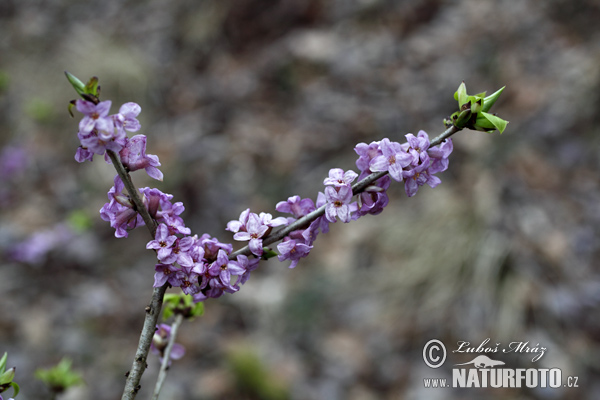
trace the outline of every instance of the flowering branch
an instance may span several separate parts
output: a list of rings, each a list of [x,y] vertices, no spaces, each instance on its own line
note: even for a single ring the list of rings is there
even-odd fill
[[[277,242],[281,240],[292,232],[299,229],[306,228],[313,221],[325,214],[326,204],[322,206],[283,228],[269,235],[263,239],[263,245],[268,245]],[[356,195],[364,192],[367,187],[389,173],[388,171],[374,172],[352,186],[352,194]],[[431,147],[441,144],[445,140],[453,135],[462,129],[452,125],[445,131],[430,142]],[[250,256],[252,253],[249,245],[229,254],[229,259],[233,260],[239,255]]]
[[[228,221],[226,230],[233,232],[233,239],[250,243],[234,253],[231,243],[222,243],[207,234],[193,236],[180,215],[184,210],[183,203],[171,203],[172,196],[154,188],[135,188],[128,173],[143,168],[153,179],[162,180],[158,156],[146,154],[146,136],[138,135],[128,138],[126,131],[135,132],[141,128],[137,117],[142,108],[133,102],[122,105],[117,114],[108,115],[111,101],[100,102],[98,80],[94,77],[86,85],[67,73],[69,80],[83,100],[73,101],[70,106],[85,114],[80,122],[78,136],[81,143],[74,158],[79,162],[92,161],[94,155],[101,155],[116,168],[118,174],[108,194],[109,201],[99,210],[103,220],[110,221],[117,237],[127,237],[129,230],[141,225],[147,226],[153,238],[145,248],[155,250],[159,264],[155,264],[154,289],[151,304],[147,307],[144,325],[132,367],[128,373],[122,400],[133,400],[140,388],[139,382],[144,371],[149,350],[160,355],[162,366],[153,396],[158,397],[171,359],[183,356],[182,346],[173,343],[183,316],[178,315],[173,327],[157,323],[167,287],[180,287],[186,299],[181,301],[189,316],[200,315],[201,309],[188,303],[200,304],[208,298],[217,298],[226,293],[236,293],[249,278],[250,272],[257,268],[260,261],[277,255],[280,261],[291,260],[290,268],[294,268],[300,260],[308,255],[318,234],[328,232],[330,224],[340,221],[347,223],[368,214],[376,215],[382,212],[389,200],[386,192],[392,180],[404,183],[406,194],[412,198],[424,184],[435,187],[442,182],[435,174],[447,170],[453,146],[450,136],[464,128],[476,129],[488,132],[505,129],[507,121],[487,112],[501,93],[502,89],[487,98],[484,93],[469,97],[463,82],[455,94],[460,110],[444,121],[448,130],[430,141],[427,132],[419,131],[417,135],[406,134],[406,143],[393,142],[386,138],[369,144],[359,143],[354,148],[359,157],[356,163],[360,173],[333,167],[323,182],[325,192],[319,192],[316,200],[292,196],[276,205],[276,210],[294,216],[273,218],[269,213],[252,214],[248,208],[240,214],[239,220]],[[278,253],[265,246],[281,240],[277,247]],[[277,226],[284,226],[277,231],[271,232]],[[125,187],[129,195],[121,193]]]

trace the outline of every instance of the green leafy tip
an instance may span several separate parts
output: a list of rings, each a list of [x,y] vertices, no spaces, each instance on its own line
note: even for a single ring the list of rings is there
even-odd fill
[[[186,318],[191,320],[196,317],[204,315],[204,307],[203,303],[193,303],[192,297],[184,294],[185,293],[177,294],[173,294],[169,293],[164,296],[163,305],[163,320],[166,320],[176,313],[181,314]]]
[[[86,100],[94,103],[95,104],[99,104],[100,88],[97,77],[91,77],[86,85],[80,80],[72,74],[65,70],[65,75],[79,96]],[[68,109],[70,115],[74,117],[72,110],[75,105],[75,100],[71,100],[69,104]]]
[[[54,393],[60,393],[72,386],[83,384],[83,380],[80,374],[71,370],[72,361],[67,358],[63,358],[56,366],[48,369],[39,369],[35,371],[35,377],[44,382]]]
[[[465,82],[462,82],[454,94],[454,99],[458,101],[459,110],[453,113],[450,117],[445,119],[444,123],[447,127],[454,126],[460,129],[465,128],[492,133],[497,129],[501,134],[506,128],[508,121],[488,112],[497,100],[505,87],[498,90],[491,95],[486,97],[486,92],[479,93],[475,95],[468,95]]]

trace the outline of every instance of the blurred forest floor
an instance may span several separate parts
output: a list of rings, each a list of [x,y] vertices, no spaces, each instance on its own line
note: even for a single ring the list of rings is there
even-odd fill
[[[369,216],[348,225],[339,223],[316,241],[314,251],[293,270],[273,259],[263,265],[237,294],[206,302],[206,315],[182,327],[179,341],[188,349],[185,357],[173,364],[161,399],[478,399],[600,399],[600,144],[600,3],[591,0],[503,1],[267,0],[29,1],[0,1],[0,305],[0,352],[9,351],[9,365],[16,365],[22,400],[48,398],[44,387],[32,377],[34,369],[54,365],[63,356],[71,357],[87,384],[67,392],[61,399],[119,399],[126,372],[130,367],[153,281],[154,254],[144,248],[149,234],[141,228],[122,240],[98,217],[115,172],[100,159],[79,166],[74,160],[78,119],[70,119],[66,104],[76,96],[62,74],[65,69],[83,79],[99,76],[104,100],[113,100],[112,113],[125,101],[140,103],[142,133],[148,136],[148,153],[159,155],[165,182],[155,182],[140,172],[132,176],[138,186],[155,186],[185,204],[184,220],[193,231],[232,241],[224,226],[244,209],[274,213],[275,203],[296,194],[315,199],[330,168],[355,169],[354,144],[388,138],[399,141],[422,128],[433,137],[444,130],[442,121],[457,106],[452,95],[463,79],[472,94],[507,87],[494,111],[511,122],[503,135],[467,131],[456,134],[449,170],[439,175],[443,183],[434,190],[424,186],[414,198],[406,198],[402,185],[391,185],[389,205],[381,216]],[[578,376],[579,389],[423,389],[423,377],[451,377],[451,365],[473,359],[449,351],[447,365],[433,371],[421,359],[424,344],[435,337],[452,349],[458,341],[502,343],[521,341],[548,348],[535,364],[527,354],[494,355],[511,368],[560,368],[564,376]],[[150,357],[139,398],[148,399],[158,368],[158,360]]]

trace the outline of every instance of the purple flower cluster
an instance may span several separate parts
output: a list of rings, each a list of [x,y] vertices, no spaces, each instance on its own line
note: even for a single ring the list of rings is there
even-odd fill
[[[399,182],[404,181],[406,194],[411,197],[417,193],[419,187],[427,184],[432,188],[437,186],[442,181],[433,174],[446,170],[448,166],[448,158],[453,149],[452,141],[448,138],[438,146],[429,149],[430,143],[427,133],[421,130],[416,137],[412,134],[406,134],[407,142],[402,144],[393,142],[386,138],[378,142],[373,142],[369,145],[361,143],[356,146],[355,150],[359,156],[356,165],[361,171],[361,179],[373,172],[387,171],[391,178]],[[384,193],[390,183],[382,178],[367,192],[379,194]],[[381,204],[387,203],[387,196],[384,201],[381,197],[372,196],[371,201],[367,204],[372,204],[380,200]],[[377,213],[381,211],[381,207],[371,207]],[[367,200],[363,195],[363,200]]]
[[[420,131],[417,136],[406,134],[407,142],[403,144],[392,142],[387,138],[370,144],[360,143],[354,148],[359,156],[356,164],[361,172],[360,176],[354,171],[336,168],[329,170],[329,177],[324,180],[325,188],[324,193],[319,192],[316,204],[310,199],[302,199],[298,196],[292,196],[286,201],[279,202],[276,206],[276,211],[292,214],[293,218],[287,218],[287,225],[325,205],[325,213],[312,221],[309,226],[290,232],[277,247],[280,261],[291,260],[290,268],[294,268],[300,259],[308,255],[319,232],[327,232],[329,223],[335,223],[338,219],[346,223],[368,214],[378,215],[389,202],[386,192],[390,185],[392,179],[405,182],[406,193],[410,197],[415,195],[419,186],[427,184],[434,188],[442,181],[433,174],[446,170],[448,166],[448,157],[452,151],[452,141],[448,139],[438,146],[431,148],[427,133]],[[387,171],[388,173],[374,182],[358,195],[358,201],[352,201],[354,195],[351,183],[358,177],[360,181],[376,171]]]
[[[260,213],[259,215],[250,212],[250,209],[247,209],[240,214],[239,220],[234,220],[229,222],[226,229],[234,233],[234,239],[240,241],[249,241],[249,247],[251,251],[255,256],[260,257],[263,253],[262,238],[267,236],[271,232],[273,227],[288,224],[287,218],[281,217],[273,219],[272,215],[268,213]]]
[[[120,107],[119,113],[112,115],[108,115],[111,105],[111,101],[104,101],[97,104],[84,100],[76,100],[76,109],[85,115],[80,122],[78,136],[81,144],[77,150],[75,157],[77,162],[93,161],[93,154],[104,155],[106,162],[111,163],[105,150],[109,150],[119,153],[122,163],[129,171],[133,171],[144,168],[152,178],[162,181],[163,175],[157,167],[161,165],[156,155],[146,155],[146,137],[142,135],[137,135],[129,139],[126,132],[137,132],[141,127],[137,117],[141,111],[141,107],[137,103],[129,102]]]
[[[291,260],[290,268],[294,268],[300,260],[308,255],[318,234],[328,232],[330,224],[339,220],[346,223],[368,214],[380,214],[389,201],[386,192],[393,179],[404,183],[407,196],[413,197],[421,185],[437,186],[441,181],[434,174],[448,168],[448,157],[453,150],[450,139],[431,149],[428,136],[423,130],[416,135],[406,134],[407,142],[402,144],[385,139],[370,144],[360,143],[354,148],[359,157],[356,163],[360,173],[333,167],[323,182],[325,186],[323,192],[319,192],[316,201],[296,195],[276,204],[276,210],[292,216],[275,218],[267,213],[256,214],[247,209],[241,213],[238,220],[229,221],[226,228],[236,241],[247,241],[251,256],[242,255],[232,256],[233,246],[219,241],[207,234],[193,236],[181,217],[184,207],[181,202],[172,203],[173,196],[154,188],[139,189],[144,204],[153,220],[158,224],[154,239],[148,242],[146,247],[156,251],[158,262],[155,266],[155,288],[168,284],[192,296],[195,302],[218,297],[225,293],[234,293],[248,280],[250,272],[257,268],[259,261],[277,254],[279,261]],[[146,136],[138,135],[128,138],[125,131],[135,132],[141,129],[137,117],[142,109],[136,103],[127,103],[121,107],[118,114],[109,115],[110,101],[95,103],[78,99],[75,107],[85,115],[78,127],[81,145],[76,154],[77,161],[91,160],[94,154],[105,154],[107,149],[116,152],[128,171],[143,169],[153,178],[160,180],[164,177],[158,168],[160,164],[157,156],[146,154]],[[102,219],[109,221],[117,237],[126,237],[129,230],[145,224],[131,199],[123,193],[124,185],[120,177],[116,176],[108,195],[109,200],[100,211]],[[266,255],[263,240],[269,236],[274,228],[289,225],[298,221],[298,228],[288,233],[277,246],[278,254],[269,249]],[[361,180],[377,171],[387,171],[386,175],[373,182],[354,198],[353,183],[357,178]]]
[[[224,293],[234,293],[240,289],[240,285],[246,282],[250,272],[256,268],[259,259],[250,259],[243,255],[238,255],[236,260],[230,260],[229,255],[232,251],[232,245],[222,243],[206,234],[200,236],[182,236],[163,223],[158,226],[155,239],[147,243],[147,248],[156,250],[159,263],[155,267],[155,278],[154,287],[159,287],[167,283],[174,287],[180,287],[185,294],[192,295],[196,303],[210,297],[215,298],[219,297]]]

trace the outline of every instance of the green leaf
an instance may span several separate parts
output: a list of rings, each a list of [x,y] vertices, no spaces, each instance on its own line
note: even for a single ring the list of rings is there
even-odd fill
[[[0,386],[3,385],[9,384],[14,379],[15,373],[15,368],[13,367],[0,374]]]
[[[468,101],[468,97],[465,84],[464,81],[459,85],[459,87],[457,90],[454,95],[455,100],[457,100],[459,105],[459,109],[462,105],[467,103]]]
[[[15,398],[19,394],[20,390],[20,389],[19,385],[15,382],[11,382],[10,386],[13,388],[13,393],[12,397]]]
[[[85,93],[85,89],[86,87],[83,82],[78,79],[78,78],[66,71],[64,71],[67,78],[75,90],[80,96],[84,94]]]
[[[477,122],[478,120],[479,123],[479,116],[481,116],[486,119],[489,123],[489,124],[485,124],[484,128],[491,129],[497,129],[501,134],[504,131],[508,123],[509,122],[505,120],[496,116],[485,112],[481,112],[478,116]],[[489,127],[490,123],[493,127]],[[476,123],[476,126],[480,124]]]
[[[481,111],[483,102],[483,98],[481,97],[471,103],[471,113],[476,114]]]
[[[262,259],[266,260],[270,258],[272,258],[279,255],[278,253],[271,249],[267,247],[263,247],[263,250]]]
[[[80,374],[71,370],[72,361],[67,358],[63,358],[56,366],[48,369],[39,369],[35,371],[35,377],[41,380],[54,392],[59,393],[67,389],[72,386],[83,384],[83,380],[80,375]]]
[[[452,115],[452,119],[454,126],[461,129],[465,128],[472,115],[470,109],[466,109],[460,112],[456,112]]]
[[[489,110],[497,100],[505,88],[505,86],[502,87],[502,88],[495,92],[491,95],[487,97],[485,97],[483,104],[482,111],[485,112],[489,111]]]
[[[0,360],[0,374],[4,372],[6,367],[7,359],[7,352],[5,352],[3,356]]]
[[[190,312],[190,317],[194,317],[201,316],[204,314],[204,303],[200,302],[198,303],[196,303]]]
[[[98,78],[94,76],[94,77],[90,78],[84,89],[84,93],[92,95],[96,97],[100,96],[99,95],[98,90],[99,89],[98,82],[99,82]]]

